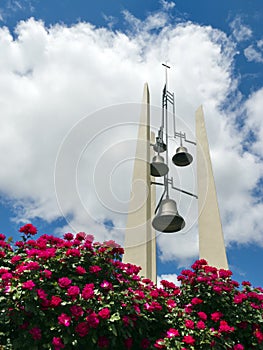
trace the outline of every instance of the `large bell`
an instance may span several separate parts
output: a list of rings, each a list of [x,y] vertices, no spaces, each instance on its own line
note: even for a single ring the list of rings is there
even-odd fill
[[[167,174],[169,170],[168,166],[165,164],[163,156],[157,155],[153,157],[151,165],[151,175],[155,177],[159,177],[163,176]]]
[[[181,146],[176,149],[176,154],[173,156],[172,160],[175,165],[180,166],[185,166],[189,165],[193,161],[193,157],[192,156],[188,151],[186,147]]]
[[[179,231],[184,228],[185,224],[185,222],[183,218],[178,214],[176,202],[173,200],[168,198],[163,200],[162,200],[157,214],[153,220],[152,223],[153,227],[158,231],[162,232],[171,233]]]

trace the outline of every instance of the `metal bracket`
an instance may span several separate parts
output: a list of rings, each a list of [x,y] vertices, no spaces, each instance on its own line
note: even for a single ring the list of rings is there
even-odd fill
[[[164,183],[152,182],[151,181],[151,185],[154,184],[155,185],[159,185],[164,186]]]
[[[167,180],[167,181],[171,186],[172,189],[179,191],[183,193],[191,196],[197,199],[198,199],[198,196],[192,193],[181,189],[174,186],[173,181],[173,177],[170,177],[172,178]]]
[[[194,145],[196,145],[196,142],[189,140],[186,138],[186,133],[179,132],[175,132],[174,134],[174,138],[179,137],[181,138],[179,139],[184,139],[184,141],[190,143]]]
[[[155,209],[155,212],[154,213],[156,214],[160,206],[165,194],[167,190],[166,186],[159,201]]]
[[[173,176],[171,179],[167,179],[167,183],[171,185],[171,188],[178,191],[191,196],[197,199],[198,199],[198,196],[192,193],[181,189],[174,186],[173,181]],[[151,182],[151,185],[155,185],[164,186],[166,185],[163,183],[155,182]]]

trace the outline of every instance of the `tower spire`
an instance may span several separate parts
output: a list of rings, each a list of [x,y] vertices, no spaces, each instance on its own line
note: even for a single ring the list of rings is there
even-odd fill
[[[151,150],[150,145],[151,137],[155,138],[150,132],[150,100],[148,84],[144,84],[144,88],[137,142],[132,182],[131,198],[130,203],[125,235],[125,242],[124,246],[125,250],[123,261],[141,266],[141,275],[156,282],[156,244],[155,231],[152,227],[151,220],[154,214],[155,204],[155,187],[151,186],[150,163]]]
[[[206,130],[203,109],[201,105],[196,112],[196,128],[197,150],[197,173],[198,195],[198,217],[199,239],[199,257],[207,260],[210,265],[219,268],[228,269],[228,265],[222,228],[217,198],[216,190],[213,173]]]

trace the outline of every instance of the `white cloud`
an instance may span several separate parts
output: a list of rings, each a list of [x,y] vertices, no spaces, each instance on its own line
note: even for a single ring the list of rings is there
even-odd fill
[[[257,42],[257,46],[259,49],[263,49],[263,39],[262,39],[258,41]]]
[[[134,33],[140,33],[144,38],[150,38],[151,41],[153,39],[149,37],[149,32],[152,30],[158,30],[164,27],[167,23],[169,19],[168,13],[164,12],[158,12],[153,14],[149,14],[145,21],[142,21],[134,16],[133,14],[126,10],[124,10],[123,13],[124,17],[128,24],[132,27],[132,32],[129,34]],[[138,34],[137,40],[140,36]]]
[[[37,0],[2,0],[0,6],[0,21],[6,22],[7,19],[12,17],[15,14],[19,14],[17,13],[29,15],[28,14],[28,13],[32,13],[36,10],[34,6]]]
[[[160,1],[161,6],[162,4],[163,9],[168,11],[169,10],[170,10],[175,7],[175,3],[171,1],[161,0]]]
[[[262,144],[263,136],[263,122],[262,118],[263,98],[263,88],[253,93],[247,101],[245,106],[247,115],[246,126],[246,132],[248,133],[253,130],[254,140],[249,144],[250,149],[261,157],[263,156],[263,142]]]
[[[187,128],[191,139],[194,132],[194,112],[201,103],[204,107],[221,210],[227,242],[250,242],[252,229],[257,227],[257,234],[253,233],[254,241],[262,244],[263,224],[251,192],[262,175],[262,166],[258,160],[259,145],[255,144],[249,151],[243,152],[241,145],[245,142],[250,123],[259,123],[258,111],[252,110],[247,115],[245,129],[238,133],[235,127],[236,113],[222,113],[221,104],[236,90],[236,82],[232,75],[232,67],[235,54],[234,44],[220,31],[209,27],[186,23],[171,27],[165,14],[151,15],[143,22],[126,12],[126,19],[137,29],[127,33],[113,32],[105,28],[97,28],[88,23],[82,23],[69,27],[58,25],[48,28],[33,19],[20,22],[16,28],[17,38],[13,38],[6,28],[0,28],[0,70],[1,74],[0,89],[1,118],[0,125],[0,161],[3,166],[0,175],[0,191],[13,200],[15,206],[19,208],[16,216],[21,219],[39,217],[50,221],[60,216],[61,212],[68,218],[71,229],[88,231],[96,234],[98,239],[111,238],[122,241],[128,207],[132,162],[134,155],[136,131],[144,81],[149,82],[152,105],[159,106],[164,74],[161,63],[167,60],[172,67],[169,76],[169,89],[176,92],[176,104],[179,127]],[[175,192],[180,214],[186,218],[187,227],[183,234],[167,236],[163,235],[158,238],[162,260],[179,259],[182,265],[197,255],[196,205],[195,201]],[[189,191],[196,192],[194,171],[190,168],[179,171],[173,169],[176,184]],[[152,107],[152,124],[157,127],[160,117],[160,107]],[[111,219],[115,225],[110,233],[101,223],[106,219]],[[256,96],[251,96],[251,105],[256,100]],[[189,145],[189,151],[194,152],[194,148]],[[245,224],[246,219],[249,223],[249,229]]]
[[[236,16],[234,20],[230,23],[230,26],[233,31],[233,34],[236,39],[238,42],[245,41],[250,39],[253,33],[250,27],[242,23],[242,19],[240,16]]]
[[[253,45],[249,45],[244,51],[244,54],[248,61],[252,61],[260,63],[263,63],[263,53],[262,40],[258,42],[257,48],[256,49]]]
[[[242,18],[238,15],[230,24],[230,26],[233,32],[233,35],[238,42],[246,41],[252,38],[253,34],[251,28],[246,25],[242,23]],[[252,61],[256,62],[261,63],[263,62],[263,40],[259,40],[255,43],[251,44],[247,47],[244,50],[244,54],[248,61]]]
[[[109,28],[111,29],[115,26],[118,21],[118,19],[116,17],[112,16],[108,16],[104,14],[103,13],[103,17]]]
[[[14,6],[21,10],[23,7],[21,2],[17,1],[13,1]]]
[[[171,261],[179,257],[178,268],[191,265],[192,262],[198,258],[198,244],[197,227],[196,225],[191,229],[185,229],[186,232],[182,233],[172,234],[160,234],[158,237],[158,243],[160,250],[160,258],[163,262],[167,261]],[[191,220],[196,219],[197,217],[197,213],[195,213],[196,217],[192,218],[185,214],[181,212],[178,213],[183,216],[186,220],[186,226],[190,224]]]

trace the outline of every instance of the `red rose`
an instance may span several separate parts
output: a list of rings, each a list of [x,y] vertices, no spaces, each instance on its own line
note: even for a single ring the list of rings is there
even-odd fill
[[[89,327],[87,322],[83,322],[79,323],[75,328],[76,333],[77,332],[80,337],[84,337],[88,334],[89,330]]]
[[[206,327],[205,323],[201,320],[199,322],[198,320],[196,327],[199,329],[205,329]]]
[[[59,350],[65,347],[65,345],[63,343],[61,338],[57,337],[53,337],[52,344],[54,345],[54,349],[57,350]]]
[[[19,229],[19,232],[23,233],[27,235],[33,235],[37,234],[37,228],[31,224],[27,224],[23,226]]]
[[[81,266],[77,266],[76,269],[76,273],[80,275],[84,275],[86,272],[85,268],[84,268]]]
[[[84,313],[84,312],[81,306],[75,305],[74,305],[70,307],[70,310],[73,316],[78,317],[82,316]]]
[[[190,329],[194,329],[195,326],[193,321],[191,320],[185,320],[185,324],[186,328]]]
[[[62,301],[62,299],[58,296],[53,296],[51,297],[50,306],[52,307],[56,307],[60,305]]]
[[[64,235],[64,239],[70,241],[74,238],[73,234],[71,233],[67,233],[65,234]]]
[[[207,321],[207,316],[205,312],[200,311],[200,312],[197,313],[200,319],[205,321],[206,319]]]
[[[35,327],[31,329],[30,328],[29,332],[34,340],[38,340],[41,339],[42,335],[41,334],[41,330],[37,327]]]
[[[190,335],[187,335],[183,337],[183,342],[185,342],[187,344],[193,345],[195,343],[195,339]]]
[[[35,283],[31,280],[30,280],[28,281],[27,281],[22,284],[22,288],[25,289],[31,290],[35,287]]]
[[[203,303],[203,300],[199,298],[195,297],[194,297],[191,302],[193,305],[197,305]]]
[[[177,329],[171,328],[167,331],[167,337],[170,338],[177,336],[179,336],[179,333]]]
[[[219,319],[224,315],[220,312],[215,312],[211,314],[211,319],[216,322],[220,320]]]
[[[109,345],[109,339],[103,336],[101,336],[100,338],[99,336],[98,342],[98,346],[101,348],[107,348]]]
[[[87,316],[86,321],[87,319],[88,325],[92,328],[97,328],[99,324],[99,322],[100,322],[98,317],[96,313],[94,312],[91,313],[91,314]]]
[[[92,273],[99,273],[97,272],[101,271],[101,267],[100,267],[96,265],[92,266],[89,267],[89,272]]]
[[[67,295],[74,298],[79,295],[80,291],[80,288],[77,286],[70,286],[67,291]]]
[[[86,300],[94,297],[94,284],[92,283],[88,284],[87,283],[84,287],[82,291],[82,295],[83,299],[85,299]]]
[[[142,338],[141,345],[142,350],[143,349],[147,349],[150,345],[150,341],[146,338],[144,338],[143,340]]]
[[[58,315],[58,320],[59,324],[63,325],[67,327],[70,326],[71,321],[71,317],[67,315],[64,313],[62,313],[59,317]]]
[[[67,288],[72,282],[69,278],[65,277],[61,277],[63,278],[59,278],[58,283],[60,287],[61,288]]]
[[[102,319],[108,319],[110,316],[110,310],[108,308],[104,308],[102,309],[98,312],[98,314]]]
[[[133,339],[130,337],[124,340],[124,344],[126,349],[131,349],[133,343]]]

